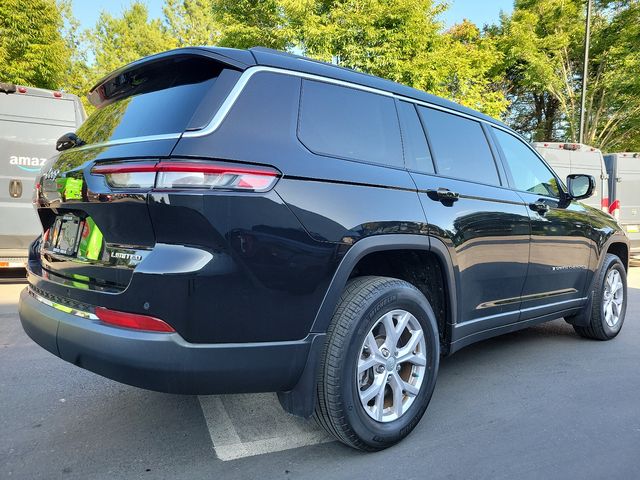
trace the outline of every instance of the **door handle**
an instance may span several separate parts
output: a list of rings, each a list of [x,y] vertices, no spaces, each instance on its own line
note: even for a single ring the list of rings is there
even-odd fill
[[[538,202],[531,203],[529,204],[529,208],[534,211],[538,212],[539,214],[544,215],[549,210],[549,206],[545,203],[541,201],[536,201]]]
[[[458,193],[445,188],[438,188],[436,192],[437,196],[439,200],[453,202],[453,201],[457,201],[459,197]]]

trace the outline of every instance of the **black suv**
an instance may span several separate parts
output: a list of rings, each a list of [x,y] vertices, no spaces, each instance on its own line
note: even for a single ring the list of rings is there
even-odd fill
[[[564,316],[581,336],[607,341],[617,335],[625,317],[629,241],[611,216],[575,201],[592,194],[594,178],[572,174],[565,185],[523,139],[498,121],[448,101],[380,78],[268,49],[184,48],[145,58],[107,75],[88,95],[97,109],[75,135],[66,135],[59,143],[60,153],[46,164],[33,197],[45,233],[31,247],[28,269],[29,286],[21,293],[20,316],[24,329],[39,345],[69,362],[121,382],[158,391],[193,394],[275,391],[287,412],[316,417],[321,425],[345,444],[364,450],[384,449],[406,436],[422,417],[434,389],[440,358],[479,340]]]

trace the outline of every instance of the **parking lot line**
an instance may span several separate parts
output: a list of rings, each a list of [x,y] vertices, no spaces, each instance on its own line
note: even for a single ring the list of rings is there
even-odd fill
[[[334,440],[311,420],[303,419],[288,414],[282,410],[275,394],[248,394],[246,395],[200,396],[199,399],[215,452],[219,459],[225,461],[332,441]]]

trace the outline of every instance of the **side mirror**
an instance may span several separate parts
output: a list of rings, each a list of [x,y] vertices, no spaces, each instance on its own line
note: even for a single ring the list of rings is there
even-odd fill
[[[588,198],[593,194],[596,184],[594,176],[583,174],[570,174],[567,178],[568,193],[572,199],[577,200]]]
[[[84,145],[85,142],[80,139],[75,133],[70,132],[63,135],[57,140],[56,145],[56,151],[62,151],[78,146]]]

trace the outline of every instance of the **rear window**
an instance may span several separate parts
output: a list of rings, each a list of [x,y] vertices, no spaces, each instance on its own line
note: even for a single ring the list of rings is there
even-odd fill
[[[77,132],[78,136],[88,144],[99,143],[128,138],[156,135],[182,133],[187,127],[203,98],[214,85],[222,70],[222,65],[204,57],[174,57],[127,71],[102,85],[90,94],[91,102],[102,104],[85,122]]]
[[[301,142],[311,151],[318,154],[401,167],[403,163],[399,126],[394,102],[392,98],[360,90],[321,82],[304,80],[303,85],[299,117],[298,136]]]
[[[52,98],[20,94],[0,94],[0,115],[14,117],[19,121],[31,121],[35,123],[51,121],[56,122],[75,123],[76,117],[75,107],[73,100],[60,99],[50,96]]]
[[[436,166],[439,175],[493,185],[499,185],[500,183],[495,162],[486,137],[480,123],[460,116],[425,107],[417,107],[425,125]]]

